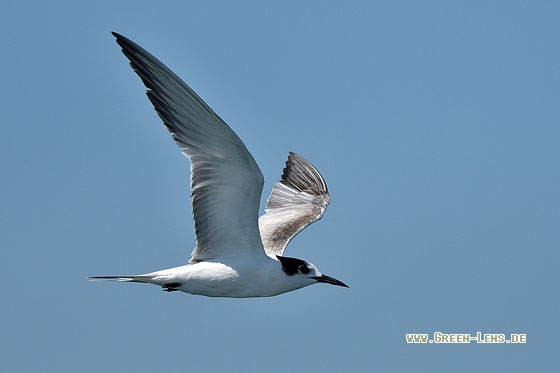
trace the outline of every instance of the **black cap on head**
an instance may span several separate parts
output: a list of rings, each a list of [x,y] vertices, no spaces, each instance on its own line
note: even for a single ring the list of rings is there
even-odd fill
[[[278,260],[281,262],[283,271],[289,276],[292,276],[298,273],[306,274],[309,273],[308,263],[305,261],[300,259],[288,257],[279,256],[277,255]]]

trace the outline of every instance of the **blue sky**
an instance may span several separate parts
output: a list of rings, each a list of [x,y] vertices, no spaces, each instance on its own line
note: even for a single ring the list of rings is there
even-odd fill
[[[545,1],[385,1],[235,2],[165,1],[32,2],[7,1],[0,16],[2,135],[0,139],[0,258],[2,305],[0,309],[0,370],[25,372],[184,371],[399,371],[415,369],[437,371],[541,371],[553,364],[558,345],[560,305],[558,298],[560,191],[560,104],[559,4]],[[188,195],[188,164],[156,117],[140,83],[109,32],[116,31],[139,43],[180,75],[241,137],[261,167],[266,180],[262,202],[281,173],[288,151],[298,152],[313,162],[326,178],[333,200],[323,220],[307,229],[292,242],[285,254],[310,260],[324,272],[349,284],[351,289],[317,285],[270,299],[214,299],[162,291],[147,285],[87,282],[87,276],[147,272],[184,263],[195,244]],[[406,344],[405,333],[526,333],[527,344]]]

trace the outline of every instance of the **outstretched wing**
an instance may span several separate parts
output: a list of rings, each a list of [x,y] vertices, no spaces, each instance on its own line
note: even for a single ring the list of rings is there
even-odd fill
[[[283,255],[284,249],[293,237],[310,224],[321,218],[330,201],[327,186],[319,171],[306,159],[290,151],[281,179],[274,186],[272,192],[267,201],[266,213],[259,218],[260,233],[266,253],[270,256]]]
[[[197,94],[166,66],[145,50],[130,40],[116,33],[113,33],[124,54],[130,61],[132,67],[148,89],[147,95],[174,140],[191,162],[191,184],[193,212],[197,244],[192,253],[191,262],[210,260],[231,254],[234,249],[236,254],[264,255],[258,228],[258,212],[263,183],[262,173],[241,140],[228,126]]]

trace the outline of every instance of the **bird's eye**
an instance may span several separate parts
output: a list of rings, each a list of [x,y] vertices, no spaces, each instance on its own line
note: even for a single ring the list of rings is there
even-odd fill
[[[301,274],[305,274],[309,273],[309,268],[305,265],[300,265],[298,268],[299,272],[303,273]]]

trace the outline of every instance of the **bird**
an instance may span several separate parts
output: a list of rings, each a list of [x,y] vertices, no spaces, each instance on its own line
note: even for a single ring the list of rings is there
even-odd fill
[[[92,276],[89,280],[109,280],[122,282],[145,283],[159,286],[166,292],[180,292],[211,297],[246,298],[274,296],[319,283],[330,284],[348,288],[345,283],[322,273],[314,264],[304,260],[283,255],[287,245],[301,230],[321,218],[330,201],[327,185],[318,170],[302,156],[291,151],[280,179],[275,183],[267,202],[264,215],[259,218],[260,199],[264,182],[263,175],[254,159],[242,141],[226,123],[184,82],[166,66],[151,54],[128,38],[113,32],[116,41],[147,89],[146,94],[172,138],[190,162],[190,186],[196,245],[187,264],[143,274],[124,276]]]

